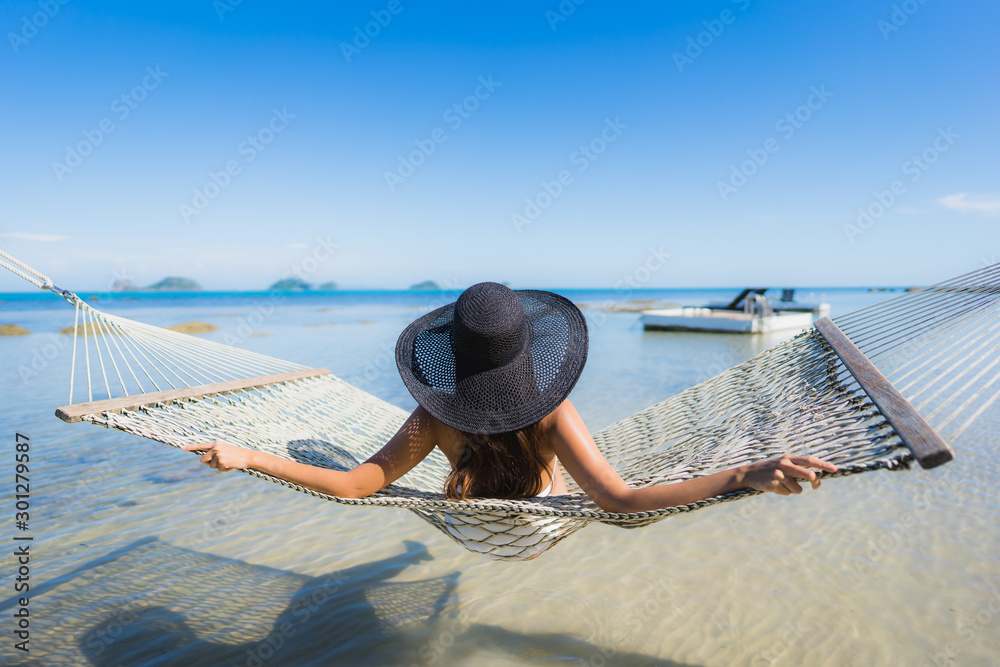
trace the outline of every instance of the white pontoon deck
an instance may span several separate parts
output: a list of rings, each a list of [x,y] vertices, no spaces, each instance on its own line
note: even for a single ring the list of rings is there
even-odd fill
[[[746,288],[730,303],[703,307],[680,307],[642,311],[641,320],[645,330],[725,332],[730,333],[765,333],[809,328],[813,323],[813,314],[825,315],[830,311],[827,303],[811,304],[798,304],[793,299],[793,290],[784,290],[781,300],[772,302],[764,296],[765,288]]]

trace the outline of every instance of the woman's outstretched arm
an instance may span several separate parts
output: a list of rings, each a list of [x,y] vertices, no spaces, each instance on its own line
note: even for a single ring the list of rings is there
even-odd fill
[[[434,419],[419,406],[381,450],[350,471],[337,471],[288,460],[262,451],[240,447],[222,442],[186,444],[183,448],[188,451],[205,451],[200,461],[223,472],[235,469],[254,469],[319,492],[346,498],[360,498],[375,493],[396,480],[414,467],[430,453],[436,443]]]
[[[602,455],[584,423],[568,399],[549,418],[549,431],[553,448],[560,463],[587,494],[605,511],[619,513],[641,512],[688,504],[738,490],[751,489],[785,495],[801,493],[802,488],[798,480],[808,481],[815,490],[821,483],[813,468],[831,472],[837,471],[834,465],[814,457],[789,456],[740,467],[680,482],[635,489],[629,487]]]

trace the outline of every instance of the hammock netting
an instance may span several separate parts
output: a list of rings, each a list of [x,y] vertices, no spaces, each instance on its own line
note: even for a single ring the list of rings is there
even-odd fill
[[[51,280],[0,252],[0,264],[43,288],[57,292],[76,307],[70,399],[78,419],[175,446],[221,440],[329,469],[348,470],[378,451],[404,422],[409,413],[322,371],[100,312],[72,293],[52,286]],[[820,331],[813,328],[719,375],[594,433],[599,449],[632,488],[678,481],[787,454],[818,456],[839,466],[834,476],[909,468],[915,457],[900,434]],[[1000,263],[840,317],[835,324],[942,439],[950,444],[1000,396],[1000,267]],[[388,506],[408,509],[472,551],[499,560],[529,560],[593,521],[629,528],[645,526],[672,515],[752,495],[754,491],[742,491],[683,506],[629,514],[604,512],[567,476],[568,494],[542,498],[449,500],[441,493],[450,465],[438,449],[397,482],[368,497],[356,499],[329,496],[253,470],[243,472],[322,498],[349,505]],[[85,390],[87,404],[73,403]],[[125,396],[134,400],[100,403]]]

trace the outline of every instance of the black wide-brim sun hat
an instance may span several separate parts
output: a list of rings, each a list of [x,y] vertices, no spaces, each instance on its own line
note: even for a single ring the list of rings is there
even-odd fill
[[[514,431],[536,423],[557,408],[575,386],[586,362],[589,340],[584,314],[569,300],[552,292],[537,290],[512,290],[502,284],[487,282],[468,287],[455,303],[438,308],[412,322],[399,336],[396,347],[396,364],[405,385],[418,404],[441,422],[467,433],[486,434]]]

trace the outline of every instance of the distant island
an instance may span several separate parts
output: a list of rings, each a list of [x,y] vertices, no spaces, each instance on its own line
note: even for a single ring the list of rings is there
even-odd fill
[[[284,291],[302,291],[309,290],[312,286],[299,278],[284,278],[272,284],[269,289],[271,290]]]
[[[116,279],[111,285],[111,291],[138,291],[142,289],[130,281],[126,279]]]
[[[299,278],[284,278],[271,285],[269,289],[277,291],[305,291],[314,289],[312,285]],[[337,284],[332,281],[321,283],[316,289],[321,290],[337,290]]]
[[[146,287],[138,286],[128,279],[115,279],[110,286],[110,291],[115,292],[172,291],[201,291],[202,287],[195,281],[189,278],[172,276],[164,278],[160,281]],[[274,282],[268,289],[272,291],[331,291],[339,289],[338,284],[334,281],[326,281],[315,287],[301,278],[287,277]],[[442,291],[443,289],[438,283],[432,280],[426,280],[409,286],[408,290],[433,291]],[[504,285],[509,285],[505,280]]]
[[[201,291],[200,285],[192,279],[179,277],[167,277],[158,282],[145,288],[146,290],[155,291]]]

